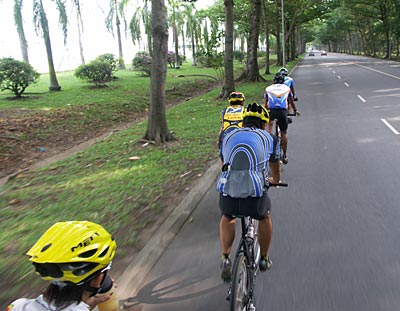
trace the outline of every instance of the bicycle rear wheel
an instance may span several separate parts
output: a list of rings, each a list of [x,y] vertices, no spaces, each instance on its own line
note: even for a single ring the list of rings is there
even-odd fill
[[[241,251],[235,260],[232,272],[232,283],[231,287],[230,308],[231,311],[246,311],[249,301],[249,277],[248,264],[247,259]]]

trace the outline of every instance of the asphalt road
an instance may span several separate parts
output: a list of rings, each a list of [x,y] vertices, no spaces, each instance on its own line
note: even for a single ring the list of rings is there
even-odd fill
[[[328,56],[306,57],[292,73],[299,102],[298,107],[302,114],[289,128],[288,164],[284,168],[283,175],[290,187],[270,190],[274,231],[270,253],[273,261],[272,271],[258,274],[256,289],[256,310],[281,311],[296,310],[339,311],[398,310],[400,305],[400,134],[400,64],[372,59],[328,53]],[[219,278],[220,248],[218,231],[219,217],[217,194],[213,183],[189,219],[140,285],[135,295],[129,299],[131,310],[150,311],[208,311],[229,310],[226,299],[227,285],[222,284]]]

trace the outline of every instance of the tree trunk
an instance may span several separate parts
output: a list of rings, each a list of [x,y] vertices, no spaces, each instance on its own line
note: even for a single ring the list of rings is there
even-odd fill
[[[59,91],[61,90],[61,86],[59,84],[56,76],[56,72],[54,66],[51,44],[49,33],[48,32],[44,34],[44,38],[47,54],[49,71],[50,83],[49,90],[52,91]]]
[[[116,18],[117,36],[118,43],[119,59],[119,69],[125,69],[125,65],[123,55],[122,45],[122,41],[120,27],[120,21],[119,16],[117,11],[118,9],[116,3],[116,12],[115,10]]]
[[[22,1],[16,1],[14,5],[14,18],[18,33],[22,58],[24,62],[29,64],[28,50],[28,46],[24,31],[22,14],[21,9],[22,11]]]
[[[233,0],[224,0],[225,14],[225,48],[224,61],[225,71],[224,75],[225,75],[224,85],[220,97],[227,99],[231,92],[235,91],[234,79],[233,56],[233,36],[234,24],[233,26],[234,20],[234,4]]]
[[[164,0],[152,0],[152,34],[154,39],[153,42],[153,53],[151,73],[151,100],[150,104],[147,130],[144,136],[144,139],[154,141],[158,143],[161,143],[175,139],[168,129],[166,117],[165,96],[167,64],[168,42],[168,30],[166,10]]]
[[[178,33],[177,25],[176,24],[175,18],[174,16],[173,27],[173,37],[175,52],[175,69],[179,69],[180,67],[179,50]],[[175,14],[174,12],[173,14]]]
[[[48,21],[42,5],[41,3],[41,15],[42,15],[40,20],[43,33],[43,37],[46,49],[48,62],[49,72],[50,83],[49,90],[52,91],[60,91],[61,87],[58,82],[54,65],[52,51],[50,36],[49,32]]]
[[[282,66],[283,64],[282,50],[281,39],[281,20],[282,19],[278,18],[276,20],[276,46],[277,60],[276,65],[278,66]],[[276,16],[281,16],[280,10],[280,6],[277,0],[276,3]]]
[[[196,57],[196,52],[195,35],[193,29],[191,29],[191,38],[192,54],[192,66],[197,66]]]
[[[81,24],[81,21],[78,14],[77,15],[77,19],[78,35],[79,49],[80,53],[81,63],[83,66],[85,63],[84,55],[83,51],[82,36]]]
[[[260,23],[261,11],[261,0],[251,0],[252,11],[250,18],[250,29],[249,33],[247,54],[248,56],[245,70],[237,80],[238,81],[245,82],[250,81],[248,82],[267,81],[259,74],[258,58],[257,58],[259,34]]]
[[[265,1],[263,1],[262,3],[264,22],[264,28],[266,40],[265,45],[266,43],[266,53],[265,70],[264,74],[270,74],[270,63],[269,65],[270,57],[269,50],[270,50],[269,31],[268,13],[267,8]]]

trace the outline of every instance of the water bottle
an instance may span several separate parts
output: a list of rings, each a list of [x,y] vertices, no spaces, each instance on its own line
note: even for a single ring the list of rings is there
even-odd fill
[[[119,311],[119,303],[118,298],[116,292],[116,288],[110,276],[107,275],[105,280],[104,281],[101,289],[98,293],[98,295],[104,295],[111,294],[110,299],[104,302],[98,304],[97,307],[99,311]]]

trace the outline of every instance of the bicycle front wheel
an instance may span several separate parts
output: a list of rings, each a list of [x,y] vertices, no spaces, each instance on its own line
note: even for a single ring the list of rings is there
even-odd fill
[[[235,260],[232,272],[231,299],[230,297],[230,311],[243,311],[247,310],[247,308],[249,301],[249,275],[247,259],[243,253],[239,253]]]

